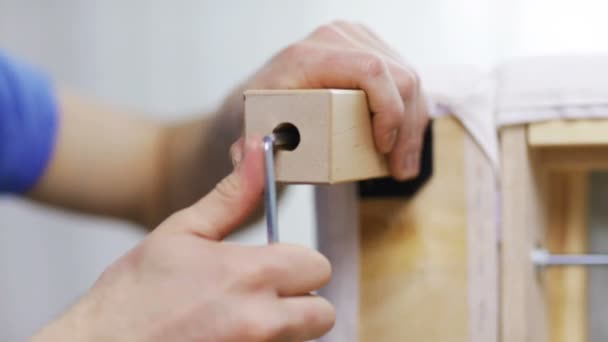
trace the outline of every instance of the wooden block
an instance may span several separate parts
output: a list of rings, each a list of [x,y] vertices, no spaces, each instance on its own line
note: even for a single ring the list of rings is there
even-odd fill
[[[300,136],[300,144],[292,151],[277,151],[275,159],[277,181],[291,183],[309,183],[330,184],[385,176],[389,174],[385,157],[377,152],[373,141],[371,119],[365,93],[359,90],[313,89],[309,90],[250,90],[245,92],[245,129],[246,135],[256,134],[262,136],[270,133],[282,124],[289,123],[296,127]]]
[[[584,145],[588,146],[599,145],[608,145],[608,120],[604,119],[580,119],[578,120],[557,120],[530,124],[528,128],[528,141],[529,145],[534,147],[549,146],[569,146]]]

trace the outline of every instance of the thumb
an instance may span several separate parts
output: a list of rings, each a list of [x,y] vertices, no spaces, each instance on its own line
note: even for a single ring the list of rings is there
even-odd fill
[[[263,190],[263,176],[264,172],[263,155],[261,139],[249,136],[243,147],[242,157],[231,174],[218,183],[212,191],[192,206],[183,210],[180,214],[186,217],[186,229],[195,234],[211,240],[221,240],[240,224],[251,213],[258,203]]]

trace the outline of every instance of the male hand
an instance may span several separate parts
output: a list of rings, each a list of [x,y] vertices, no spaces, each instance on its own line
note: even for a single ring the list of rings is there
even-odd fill
[[[372,116],[374,140],[378,150],[387,156],[391,173],[398,180],[412,178],[419,173],[423,134],[428,122],[426,105],[417,75],[396,52],[364,26],[338,21],[318,28],[304,39],[289,46],[280,52],[229,96],[212,120],[198,124],[188,123],[169,129],[168,142],[158,146],[166,146],[166,166],[163,172],[169,178],[164,187],[156,193],[166,196],[151,196],[153,203],[142,210],[149,218],[145,222],[158,222],[168,214],[191,203],[210,190],[228,171],[230,163],[226,156],[226,150],[243,132],[243,91],[249,89],[281,89],[340,88],[361,89],[366,92]]]
[[[327,88],[363,89],[367,94],[369,106],[373,116],[373,128],[374,140],[378,151],[387,155],[391,172],[396,179],[402,180],[416,176],[419,171],[423,134],[428,121],[428,116],[425,102],[417,75],[396,52],[365,26],[341,21],[337,21],[320,27],[302,41],[292,44],[278,54],[244,86],[248,89],[276,89]]]
[[[303,247],[281,244],[266,246],[243,246],[222,242],[223,238],[245,218],[257,203],[263,189],[263,170],[261,142],[258,138],[245,142],[242,155],[234,155],[238,163],[234,171],[216,186],[214,190],[197,203],[169,217],[141,243],[107,269],[89,292],[62,317],[43,330],[34,340],[39,341],[211,341],[215,342],[302,341],[319,338],[333,326],[335,315],[332,305],[324,299],[310,294],[321,287],[330,279],[330,263],[318,252]]]

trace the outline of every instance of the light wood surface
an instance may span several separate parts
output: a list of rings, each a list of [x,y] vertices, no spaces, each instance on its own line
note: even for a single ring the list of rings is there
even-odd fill
[[[350,92],[335,92],[332,96],[330,151],[331,177],[332,182],[339,182],[354,181],[388,175],[388,169],[385,156],[376,151],[372,133],[372,124],[365,95],[361,91],[354,94]]]
[[[497,195],[498,191],[498,182],[495,168],[476,142],[467,134],[465,138],[465,179],[467,211],[468,286],[470,337],[469,342],[498,342],[499,292],[499,277],[498,232],[499,228],[498,223],[499,204]]]
[[[546,342],[548,338],[546,302],[542,279],[531,261],[530,256],[535,247],[543,245],[545,209],[542,195],[543,191],[542,177],[536,171],[536,165],[528,147],[526,125],[506,127],[500,132],[502,147],[501,165],[502,169],[502,196],[501,231],[502,237],[501,260],[501,342]]]
[[[576,120],[554,120],[543,122],[529,124],[528,133],[528,139],[529,145],[533,147],[550,146],[572,146],[581,145],[585,146],[600,145],[608,145],[608,120],[604,119],[580,119]]]
[[[464,128],[452,118],[442,118],[434,122],[434,173],[432,179],[411,200],[395,199],[362,200],[360,206],[361,246],[361,309],[359,337],[361,342],[393,342],[414,341],[437,342],[469,342],[468,282],[467,275],[467,234],[464,163]]]
[[[548,189],[547,248],[552,254],[572,253],[577,254],[586,253],[587,221],[587,172],[551,172],[548,176],[549,185]],[[571,266],[569,267],[551,267],[546,269],[546,280],[547,310],[549,317],[550,342],[586,342],[588,333],[587,324],[587,268],[582,266]]]
[[[298,129],[301,141],[294,151],[278,151],[275,158],[276,168],[276,177],[278,181],[292,183],[311,183],[330,184],[385,176],[389,174],[385,158],[376,151],[372,138],[371,117],[368,107],[365,93],[359,90],[314,89],[310,90],[252,90],[245,92],[245,125],[246,135],[254,134],[261,136],[271,133],[276,127],[283,123],[291,123]]]

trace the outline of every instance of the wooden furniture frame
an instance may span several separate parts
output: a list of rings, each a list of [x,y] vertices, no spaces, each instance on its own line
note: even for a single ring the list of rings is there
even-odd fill
[[[540,268],[531,263],[530,254],[536,247],[543,247],[553,253],[585,253],[586,249],[588,190],[588,177],[591,171],[608,170],[608,120],[560,120],[507,127],[501,129],[502,157],[502,252],[501,311],[502,341],[527,342],[564,341],[579,342],[587,341],[588,332],[587,301],[587,270],[584,266],[568,267]]]
[[[319,247],[332,261],[334,272],[333,280],[323,292],[338,308],[338,316],[335,329],[322,341],[471,341],[496,342],[498,337],[498,273],[496,171],[481,150],[456,119],[447,117],[435,120],[433,127],[433,177],[413,198],[405,200],[401,198],[359,200],[354,184],[317,188],[317,207]],[[476,184],[472,191],[467,191],[467,184]]]
[[[531,254],[537,248],[545,248],[553,253],[583,253],[586,249],[587,176],[591,171],[608,169],[608,133],[608,120],[555,121],[505,127],[500,130],[501,152],[501,170],[495,170],[478,146],[457,121],[451,118],[440,118],[435,121],[434,177],[415,197],[406,201],[395,199],[359,200],[352,184],[324,188],[317,191],[320,247],[334,262],[335,279],[324,293],[339,307],[336,329],[322,341],[381,341],[562,342],[587,341],[587,272],[584,267],[563,267],[543,268],[533,265]]]
[[[586,250],[587,178],[590,171],[608,168],[608,120],[553,121],[504,127],[500,131],[501,160],[498,170],[454,117],[443,117],[435,120],[433,127],[433,176],[412,198],[359,199],[355,183],[318,186],[316,197],[319,249],[333,262],[334,280],[322,291],[338,308],[336,327],[323,341],[399,342],[408,340],[431,342],[583,342],[587,340],[587,277],[585,267],[543,268],[533,264],[532,253],[540,247],[554,253],[581,253]],[[364,179],[387,174],[384,158],[376,152],[371,136],[371,125],[363,92],[350,90],[296,90],[276,91],[259,90],[246,93],[246,134],[267,134],[286,122],[297,128],[302,138],[301,146],[291,151],[279,151],[276,157],[277,179],[282,181],[330,184]]]

